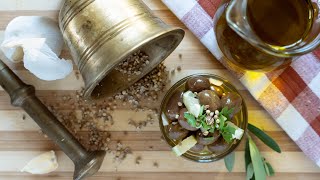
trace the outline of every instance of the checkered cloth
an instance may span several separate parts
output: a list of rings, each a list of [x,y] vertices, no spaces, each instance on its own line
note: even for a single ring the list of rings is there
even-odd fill
[[[231,70],[248,89],[253,96],[272,116],[276,121],[297,144],[309,158],[313,160],[320,167],[320,49],[312,53],[308,54],[301,57],[292,63],[291,66],[283,70],[266,73],[251,72],[232,69]],[[219,9],[221,0],[162,0],[176,15],[222,63],[222,53],[218,47],[215,37],[215,33],[213,27],[216,21],[215,15],[223,13],[223,7]]]

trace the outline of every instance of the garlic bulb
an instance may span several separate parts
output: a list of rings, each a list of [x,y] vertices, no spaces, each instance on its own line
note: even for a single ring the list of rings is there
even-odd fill
[[[55,80],[64,78],[74,69],[71,61],[58,58],[62,50],[64,44],[62,35],[59,29],[57,22],[47,17],[33,16],[21,16],[12,20],[8,25],[5,31],[4,40],[1,45],[1,49],[9,60],[16,62],[24,61],[24,66],[37,77],[43,80]]]
[[[46,174],[55,171],[58,167],[57,159],[54,151],[51,151],[44,153],[32,159],[21,171],[22,172],[28,172],[32,174]]]

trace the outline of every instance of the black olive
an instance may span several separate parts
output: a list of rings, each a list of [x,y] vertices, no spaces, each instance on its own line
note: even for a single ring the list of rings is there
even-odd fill
[[[196,152],[201,152],[204,148],[205,146],[201,144],[198,144],[198,143],[190,149],[191,151]]]
[[[214,143],[220,136],[220,132],[218,131],[213,132],[215,133],[210,133],[206,136],[205,137],[201,131],[198,131],[196,134],[196,138],[198,143],[204,145],[208,145]]]
[[[234,116],[233,115],[237,114],[241,109],[242,107],[242,99],[240,95],[234,92],[226,92],[222,97],[221,99],[222,107],[228,107],[228,109],[230,109],[234,108],[233,112],[232,113],[230,118]]]
[[[189,79],[188,80],[186,83],[186,89],[191,91],[194,92],[199,92],[203,90],[207,90],[210,89],[210,83],[208,79],[204,77],[198,76],[197,77],[193,77]]]
[[[180,124],[176,123],[177,124],[172,124],[168,125],[168,137],[171,139],[179,141],[183,139],[188,136],[189,131],[181,127]]]
[[[180,114],[178,120],[179,124],[184,128],[190,131],[195,131],[199,129],[197,128],[193,127],[188,123],[186,118],[184,117],[184,113],[189,111],[185,108],[184,108],[180,110]]]
[[[167,118],[171,120],[172,121],[177,121],[176,116],[179,115],[180,109],[182,107],[179,107],[178,102],[182,103],[183,101],[182,96],[183,98],[183,93],[182,91],[178,91],[174,93],[169,100],[166,106],[165,115],[166,113]]]
[[[210,90],[203,90],[205,91],[201,91],[198,95],[198,99],[199,97],[200,104],[205,105],[209,105],[209,110],[215,112],[213,111],[217,110],[221,108],[221,101],[219,97],[214,91]]]
[[[229,146],[229,144],[222,138],[224,137],[220,137],[217,141],[212,144],[211,144],[207,146],[210,151],[216,154],[219,154],[225,151]]]

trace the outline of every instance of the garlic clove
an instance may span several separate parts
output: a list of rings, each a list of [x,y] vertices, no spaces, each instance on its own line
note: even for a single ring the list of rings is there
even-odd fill
[[[183,102],[188,110],[188,112],[192,114],[197,118],[199,115],[201,110],[201,106],[199,100],[200,99],[195,98],[195,94],[193,92],[189,91],[188,91],[183,94]]]
[[[5,31],[4,40],[0,46],[1,49],[6,57],[13,62],[19,62],[23,60],[25,68],[29,70],[33,74],[40,79],[48,81],[63,79],[71,73],[73,69],[72,61],[59,58],[61,52],[64,44],[63,38],[59,28],[57,22],[47,17],[35,16],[19,16],[21,17],[14,18],[8,25]]]
[[[34,158],[30,161],[28,163],[21,171],[22,172],[27,172],[33,174],[46,174],[55,171],[58,167],[57,159],[54,151],[51,151],[44,153]]]
[[[219,87],[223,85],[223,81],[217,80],[218,79],[209,78],[210,85],[211,84]]]

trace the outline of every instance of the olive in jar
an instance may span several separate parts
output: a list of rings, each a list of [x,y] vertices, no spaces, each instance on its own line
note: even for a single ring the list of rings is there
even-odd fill
[[[186,118],[184,117],[184,113],[188,112],[189,111],[185,108],[184,108],[180,110],[180,114],[178,120],[179,124],[184,128],[190,131],[195,131],[199,129],[200,128],[193,127],[188,123]]]
[[[198,143],[190,149],[191,151],[196,152],[200,152],[206,147],[203,145]]]
[[[213,132],[215,133],[209,133],[207,136],[203,135],[202,131],[198,131],[196,134],[196,139],[198,143],[199,144],[204,145],[208,145],[214,143],[220,136],[220,132],[218,131]]]
[[[221,136],[217,141],[207,146],[210,151],[216,154],[219,154],[225,151],[229,146],[229,145]]]
[[[234,109],[232,113],[230,118],[235,114],[239,112],[241,110],[242,104],[242,99],[240,95],[234,92],[227,92],[222,96],[221,101],[223,107],[227,107],[229,109],[235,108]]]
[[[189,79],[186,83],[186,89],[191,91],[194,92],[199,92],[203,90],[207,90],[210,89],[210,83],[208,79],[204,77],[198,76],[197,77],[193,77]]]
[[[180,126],[180,124],[176,123],[172,123],[168,125],[168,134],[169,138],[175,140],[179,141],[183,139],[188,136],[189,131]]]
[[[178,104],[179,102],[181,103],[183,102],[182,97],[183,97],[183,93],[182,91],[178,91],[176,92],[175,92],[169,100],[166,107],[165,113],[168,119],[172,120],[173,121],[177,120],[176,118],[178,114],[179,116],[180,110],[181,106],[180,108]]]
[[[212,111],[213,111],[217,110],[221,108],[221,101],[219,97],[214,91],[210,90],[203,90],[205,91],[201,91],[198,95],[198,99],[199,97],[200,104],[204,105],[208,105],[209,106],[209,110]]]

